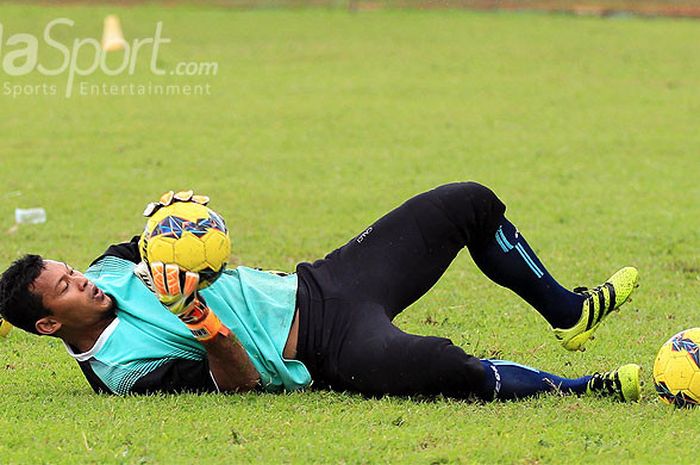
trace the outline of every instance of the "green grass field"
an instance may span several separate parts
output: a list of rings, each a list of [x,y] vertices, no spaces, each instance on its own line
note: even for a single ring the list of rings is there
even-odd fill
[[[143,206],[165,190],[190,187],[207,194],[231,225],[235,264],[291,270],[298,261],[316,259],[362,231],[365,226],[409,196],[448,181],[475,179],[493,187],[507,204],[509,215],[564,286],[597,284],[622,265],[633,264],[641,270],[641,285],[632,302],[602,327],[585,353],[567,353],[557,345],[543,320],[513,294],[487,281],[464,252],[432,291],[398,318],[405,331],[450,337],[474,355],[502,357],[570,376],[636,361],[645,367],[644,400],[628,406],[604,400],[550,396],[523,402],[477,405],[441,399],[431,402],[396,399],[369,400],[341,393],[111,398],[94,395],[59,341],[15,332],[0,342],[0,464],[126,463],[131,464],[314,463],[355,464],[584,463],[697,463],[693,441],[700,432],[700,411],[676,411],[659,403],[651,385],[651,368],[657,348],[676,331],[700,325],[700,186],[700,22],[629,19],[608,20],[521,14],[483,14],[458,11],[381,11],[352,14],[339,10],[243,11],[198,7],[27,7],[3,4],[0,11],[5,37],[24,31],[40,36],[46,23],[59,16],[73,19],[75,27],[61,29],[61,38],[100,37],[103,16],[118,12],[128,39],[152,35],[158,20],[172,42],[162,48],[158,64],[168,70],[180,62],[217,61],[218,75],[187,78],[150,75],[145,54],[133,76],[107,77],[98,73],[79,80],[114,83],[211,84],[210,96],[62,96],[65,77],[1,75],[2,84],[58,84],[58,96],[0,96],[0,267],[28,251],[67,261],[82,269],[107,246],[141,231]],[[47,224],[12,228],[15,207],[46,207]],[[40,62],[57,67],[61,56],[43,47]]]

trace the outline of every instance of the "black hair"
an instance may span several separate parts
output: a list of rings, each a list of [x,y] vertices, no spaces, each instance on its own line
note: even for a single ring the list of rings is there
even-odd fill
[[[0,276],[0,315],[14,326],[34,334],[39,334],[35,327],[35,323],[40,319],[53,313],[44,306],[40,295],[35,294],[30,288],[45,267],[44,259],[38,255],[26,255],[16,261]]]

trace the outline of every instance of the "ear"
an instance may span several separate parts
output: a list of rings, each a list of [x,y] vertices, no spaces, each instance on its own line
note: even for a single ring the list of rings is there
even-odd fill
[[[35,323],[35,327],[39,334],[44,335],[55,335],[57,331],[61,328],[62,324],[52,316],[47,316],[40,319]]]

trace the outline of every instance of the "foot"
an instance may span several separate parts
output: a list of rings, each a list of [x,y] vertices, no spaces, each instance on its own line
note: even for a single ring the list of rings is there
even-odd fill
[[[574,326],[568,329],[553,328],[553,332],[556,338],[561,341],[563,347],[570,351],[583,350],[583,345],[590,339],[607,315],[627,301],[632,292],[638,285],[638,270],[633,267],[625,267],[618,271],[603,284],[593,289],[578,288],[573,291],[579,293],[586,297],[583,303],[581,318]]]
[[[587,395],[596,395],[604,397],[613,397],[623,402],[633,402],[639,400],[641,389],[639,376],[641,367],[635,364],[626,364],[615,370],[608,372],[594,374],[588,383],[587,390]]]

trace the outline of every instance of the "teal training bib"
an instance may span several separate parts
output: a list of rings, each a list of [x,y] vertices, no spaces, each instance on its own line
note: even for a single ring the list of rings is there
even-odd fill
[[[90,356],[92,369],[110,389],[119,394],[126,394],[136,381],[171,359],[203,360],[206,356],[204,348],[191,334],[185,325],[163,307],[154,295],[133,272],[135,263],[114,257],[105,257],[86,271],[85,276],[115,300],[117,319],[101,336],[93,349],[83,356]],[[301,361],[283,359],[282,354],[295,313],[297,282],[296,274],[282,276],[245,267],[239,267],[232,270],[226,270],[214,284],[201,292],[210,308],[238,338],[260,375],[263,388],[269,391],[303,389],[311,383],[311,376]]]

